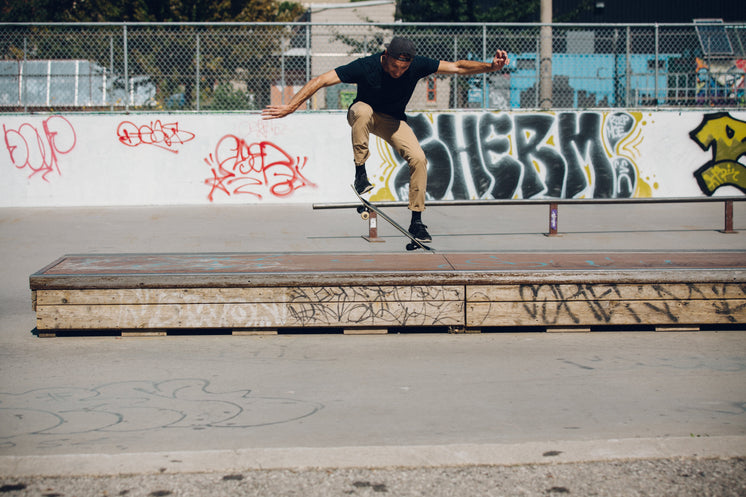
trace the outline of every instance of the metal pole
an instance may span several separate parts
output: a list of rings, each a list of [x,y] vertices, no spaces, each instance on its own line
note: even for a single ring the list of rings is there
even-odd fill
[[[613,85],[614,105],[617,107],[621,107],[620,85],[619,62],[619,43],[618,45],[619,37],[618,28],[615,28],[613,32],[613,44],[614,58],[613,65],[614,63],[613,74]]]
[[[730,234],[737,233],[733,228],[733,200],[725,200],[725,210],[724,229],[722,233]]]
[[[452,96],[452,108],[455,109],[457,105],[457,97],[458,97],[457,93],[458,83],[457,76],[453,74],[452,79],[452,90],[451,88]],[[458,39],[456,35],[454,35],[454,55],[453,59],[454,61],[458,60]]]
[[[656,107],[659,105],[658,98],[658,89],[659,67],[659,26],[656,22],[655,27],[655,68],[654,72],[655,76],[654,91],[655,93],[654,100]]]
[[[113,90],[114,72],[114,55],[113,38],[113,34],[110,37],[110,60],[109,77],[111,78],[112,86],[112,90]],[[111,98],[111,109],[113,112],[114,108],[115,99]],[[107,80],[107,84],[109,84],[108,82]],[[113,97],[113,91],[112,93],[111,91]],[[106,92],[106,87],[105,90]],[[105,105],[105,100],[104,103]]]
[[[547,236],[557,236],[558,232],[558,202],[550,202],[549,207],[549,231]]]
[[[23,62],[21,72],[21,76],[19,94],[19,101],[23,103],[24,107],[24,112],[28,112],[28,104],[26,94],[26,80],[25,76],[27,68],[26,66],[27,56],[27,39],[28,38],[24,37]]]
[[[630,28],[631,27],[627,26],[626,31],[626,39],[625,74],[625,107],[629,107],[630,103],[631,67],[631,60],[630,56],[631,50],[631,42],[630,38],[631,34]]]
[[[366,241],[373,243],[381,243],[386,241],[378,236],[378,232],[377,213],[372,210],[367,211],[363,214],[367,214],[367,218],[369,223],[369,231],[368,236],[362,236]],[[363,215],[364,220],[366,215]]]
[[[46,90],[46,106],[48,107],[50,106],[51,98],[51,60],[47,60],[47,67]],[[76,85],[76,94],[77,92],[77,83]],[[76,99],[77,101],[77,94]]]
[[[281,104],[285,104],[285,91],[286,86],[285,69],[285,51],[286,43],[284,37],[281,41]]]
[[[200,37],[198,32],[196,35],[196,60],[195,64],[196,68],[196,73],[195,77],[196,81],[195,88],[196,86],[196,110],[199,111],[200,109]]]
[[[483,96],[482,94],[483,102],[483,109],[486,109],[488,107],[487,102],[488,98],[487,79],[487,74],[483,72],[482,76]],[[486,25],[482,25],[483,31],[483,45],[482,62],[487,61]]]
[[[311,27],[309,23],[306,27],[306,83],[311,79],[311,37],[310,39],[311,31]]]
[[[129,82],[128,65],[128,40],[127,25],[126,22],[123,26],[123,38],[124,60],[124,76],[125,110],[129,112],[129,92],[130,86]]]
[[[78,108],[79,98],[79,68],[80,60],[76,60],[75,63],[75,70],[74,97],[74,106]]]
[[[552,55],[553,51],[552,44],[552,0],[541,0],[541,22],[542,24],[540,34],[540,98],[539,105],[541,109],[550,109],[553,105],[552,74]]]

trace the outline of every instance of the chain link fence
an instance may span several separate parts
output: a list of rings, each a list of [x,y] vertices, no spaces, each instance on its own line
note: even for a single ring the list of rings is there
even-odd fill
[[[394,34],[414,39],[420,55],[446,60],[468,59],[490,61],[496,48],[508,51],[511,64],[502,72],[468,77],[438,75],[421,80],[408,110],[497,109],[575,108],[708,107],[745,107],[744,78],[746,67],[746,24],[726,24],[710,21],[683,25],[477,24],[316,24],[312,23],[160,24],[153,23],[43,24],[0,24],[0,112],[71,111],[256,111],[271,103],[285,103],[308,80],[356,58],[379,52]],[[319,91],[305,106],[309,109],[345,109],[355,97],[355,87],[342,84]],[[541,86],[551,84],[549,102],[540,102]],[[551,52],[546,41],[542,51],[542,28],[551,35]]]

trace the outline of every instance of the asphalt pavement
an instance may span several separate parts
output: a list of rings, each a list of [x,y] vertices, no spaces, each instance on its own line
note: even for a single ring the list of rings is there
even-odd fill
[[[88,337],[43,339],[37,337],[27,277],[62,255],[86,253],[299,252],[382,253],[404,251],[405,239],[382,224],[379,229],[386,243],[366,243],[367,223],[351,210],[314,211],[307,205],[30,209],[0,209],[1,286],[0,291],[0,492],[16,495],[466,495],[746,495],[746,334],[740,325],[687,333],[657,333],[634,330],[584,334],[558,334],[513,332],[470,335],[412,333],[377,336],[289,335],[250,337],[191,335],[150,338]],[[618,206],[561,206],[560,237],[547,237],[547,208],[540,206],[430,208],[424,216],[437,248],[444,251],[572,252],[639,251],[743,251],[746,247],[746,205],[735,204],[735,234],[722,234],[723,209],[721,204],[677,204]],[[391,214],[406,223],[407,210],[395,208]]]

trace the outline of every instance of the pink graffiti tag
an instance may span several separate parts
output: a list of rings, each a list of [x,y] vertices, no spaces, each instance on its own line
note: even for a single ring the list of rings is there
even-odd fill
[[[119,141],[126,146],[135,147],[142,145],[151,145],[176,154],[179,152],[175,147],[195,139],[195,134],[184,130],[180,130],[177,122],[164,124],[159,120],[139,127],[133,123],[128,121],[124,121],[120,123],[117,129],[117,133]]]
[[[286,197],[305,186],[317,187],[300,173],[307,163],[308,157],[294,158],[278,146],[268,141],[249,144],[244,140],[234,135],[226,135],[218,143],[214,152],[204,159],[211,168],[212,177],[206,179],[204,183],[212,187],[207,198],[213,202],[215,191],[221,191],[228,195],[249,194],[261,199],[265,190],[277,197]]]
[[[58,154],[66,154],[73,150],[76,144],[76,134],[72,125],[64,116],[55,115],[48,118],[42,122],[43,133],[31,123],[24,123],[17,129],[9,129],[3,123],[3,132],[5,144],[10,156],[11,161],[17,169],[29,168],[31,172],[29,178],[40,173],[43,180],[48,181],[47,176],[54,171],[61,175],[58,159]]]

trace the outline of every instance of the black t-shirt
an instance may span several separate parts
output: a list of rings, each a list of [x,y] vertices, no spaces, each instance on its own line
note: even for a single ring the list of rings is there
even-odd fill
[[[386,114],[402,120],[406,120],[405,111],[406,106],[414,91],[417,82],[422,78],[437,72],[440,61],[422,56],[415,56],[408,70],[399,78],[393,78],[384,72],[381,60],[382,53],[360,58],[350,63],[336,68],[335,71],[342,82],[347,83],[357,84],[357,96],[353,103],[360,101],[367,103],[377,112]]]

